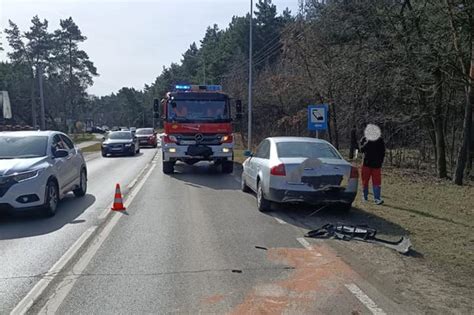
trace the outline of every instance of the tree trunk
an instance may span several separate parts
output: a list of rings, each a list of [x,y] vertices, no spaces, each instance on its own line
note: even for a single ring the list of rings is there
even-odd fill
[[[474,79],[473,81],[474,73],[474,40],[471,38],[471,50],[470,71],[470,75],[468,78],[468,84],[465,89],[466,96],[465,99],[464,120],[463,125],[463,131],[462,144],[457,159],[455,174],[454,179],[454,183],[458,185],[462,185],[463,183],[464,172],[470,153],[470,148],[472,132],[472,104],[474,101]],[[474,30],[471,31],[474,33]]]
[[[433,121],[435,137],[436,147],[436,163],[438,175],[439,178],[447,178],[446,153],[446,149],[444,127],[443,122],[442,111],[443,91],[442,80],[440,71],[436,71],[435,75],[436,81],[435,91],[434,96],[434,104]]]
[[[464,119],[463,126],[463,134],[461,148],[458,154],[455,173],[454,179],[454,183],[458,185],[462,185],[463,183],[464,171],[466,167],[467,162],[470,149],[472,121],[472,103],[474,100],[474,90],[472,84],[472,79],[470,85],[466,92],[466,98]],[[472,65],[471,75],[474,75],[474,65]]]

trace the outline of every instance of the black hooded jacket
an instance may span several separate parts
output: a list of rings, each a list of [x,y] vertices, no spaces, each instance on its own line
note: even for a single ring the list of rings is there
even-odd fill
[[[360,150],[364,155],[363,165],[372,168],[381,168],[384,160],[385,154],[385,144],[382,137],[375,141],[368,141],[364,136],[360,142]]]

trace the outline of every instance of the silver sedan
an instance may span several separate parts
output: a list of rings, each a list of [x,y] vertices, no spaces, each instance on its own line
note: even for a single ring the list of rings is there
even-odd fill
[[[339,152],[327,141],[312,138],[298,137],[272,137],[262,141],[254,153],[246,152],[247,158],[243,164],[243,170],[241,182],[243,192],[255,191],[257,195],[257,206],[260,211],[270,210],[271,202],[284,203],[305,203],[323,205],[335,205],[345,210],[349,210],[357,192],[358,182],[358,170],[343,158]]]

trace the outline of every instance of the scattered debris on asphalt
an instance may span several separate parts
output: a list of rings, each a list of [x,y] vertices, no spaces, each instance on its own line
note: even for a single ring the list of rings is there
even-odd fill
[[[403,254],[407,254],[410,250],[412,245],[410,239],[407,237],[402,237],[397,241],[392,241],[381,239],[376,237],[377,230],[364,226],[355,226],[340,224],[335,225],[331,224],[326,224],[318,229],[310,231],[304,237],[328,239],[332,238],[346,241],[355,240],[382,245],[395,250]]]
[[[268,248],[260,246],[255,246],[256,249],[267,250],[268,250]]]
[[[242,270],[234,269],[233,268],[232,273],[242,273]]]

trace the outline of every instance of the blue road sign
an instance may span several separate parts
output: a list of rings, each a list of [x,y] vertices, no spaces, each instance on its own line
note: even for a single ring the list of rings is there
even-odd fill
[[[328,126],[328,105],[326,104],[323,104],[319,105],[312,105],[308,106],[308,130],[314,131],[323,130],[327,130]]]

